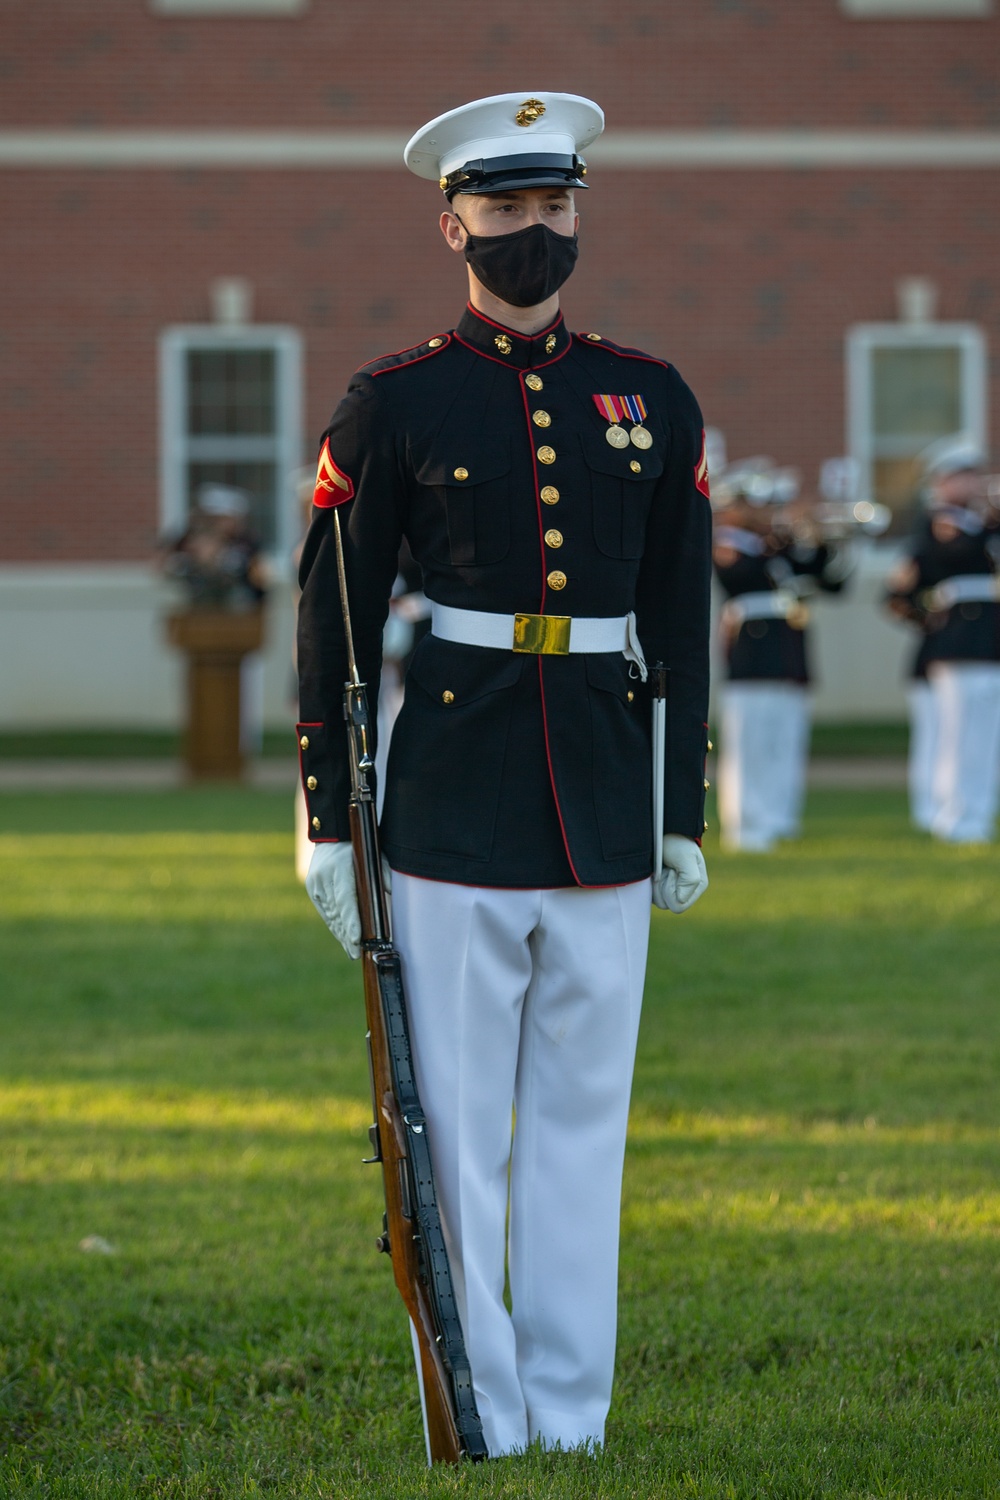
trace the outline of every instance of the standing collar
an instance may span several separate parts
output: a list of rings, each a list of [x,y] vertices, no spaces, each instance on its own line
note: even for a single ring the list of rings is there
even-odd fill
[[[560,312],[552,323],[534,335],[526,336],[487,318],[468,304],[456,330],[457,338],[478,353],[516,370],[535,368],[551,363],[566,353],[572,342]]]

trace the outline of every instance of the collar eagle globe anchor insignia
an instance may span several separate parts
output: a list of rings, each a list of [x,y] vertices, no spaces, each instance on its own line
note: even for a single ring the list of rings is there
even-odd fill
[[[642,395],[618,396],[607,394],[594,394],[593,399],[599,412],[610,424],[605,435],[609,444],[619,450],[627,448],[630,443],[641,450],[648,450],[653,444],[652,434],[641,424],[648,414]],[[634,423],[628,433],[622,424],[626,419]]]

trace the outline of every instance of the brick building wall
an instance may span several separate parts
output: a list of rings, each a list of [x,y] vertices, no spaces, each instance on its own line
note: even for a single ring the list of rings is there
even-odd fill
[[[455,324],[464,299],[462,267],[439,239],[439,194],[388,159],[371,168],[66,165],[57,152],[42,165],[13,165],[3,143],[90,131],[141,142],[144,132],[340,132],[339,140],[398,137],[464,99],[524,85],[590,93],[606,108],[608,132],[750,132],[855,132],[854,158],[835,167],[626,165],[594,148],[589,193],[581,195],[582,260],[563,297],[569,324],[648,348],[675,362],[700,397],[708,422],[725,430],[731,457],[765,451],[813,476],[821,458],[845,450],[844,337],[851,324],[895,318],[895,283],[903,275],[929,276],[939,289],[938,318],[975,322],[1000,352],[999,198],[997,165],[870,166],[862,142],[883,132],[1000,140],[1000,18],[855,20],[833,0],[624,0],[612,9],[593,0],[509,0],[503,11],[453,0],[422,6],[399,0],[361,7],[315,0],[289,18],[165,16],[145,0],[9,0],[0,19],[0,162],[5,274],[0,283],[0,525],[5,564],[144,563],[159,529],[157,339],[166,326],[206,322],[212,278],[240,275],[254,286],[254,321],[295,326],[305,341],[305,459],[353,367]],[[992,384],[990,429],[1000,431],[996,380]]]

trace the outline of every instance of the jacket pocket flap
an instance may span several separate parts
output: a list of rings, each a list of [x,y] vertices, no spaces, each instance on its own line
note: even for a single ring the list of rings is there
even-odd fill
[[[638,449],[630,443],[627,448],[617,449],[610,446],[604,438],[589,434],[581,438],[585,460],[589,468],[597,472],[609,475],[629,483],[643,483],[659,477],[664,470],[665,440],[657,430],[654,434],[654,446],[647,450]],[[633,461],[639,464],[638,471],[631,467]]]
[[[474,441],[464,443],[459,439],[447,445],[451,451],[446,458],[437,453],[415,463],[415,475],[420,484],[437,487],[446,486],[458,489],[468,488],[500,478],[510,471],[510,454],[506,444],[484,448]]]
[[[440,640],[428,635],[421,644],[412,661],[407,675],[435,700],[458,706],[511,687],[519,680],[526,658],[510,652]]]
[[[586,655],[586,672],[588,681],[591,687],[613,694],[623,701],[627,701],[627,695],[631,686],[634,690],[634,685],[628,674],[629,663],[623,654],[615,652]]]

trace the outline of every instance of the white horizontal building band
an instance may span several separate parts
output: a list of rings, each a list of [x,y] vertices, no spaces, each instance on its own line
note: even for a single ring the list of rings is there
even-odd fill
[[[7,130],[0,130],[0,168],[160,169],[370,169],[403,170],[402,153],[407,134],[395,131],[191,130],[82,129],[78,130]],[[982,169],[1000,166],[1000,131],[782,130],[609,130],[587,153],[595,166],[619,170],[661,168],[787,169],[792,168]]]

